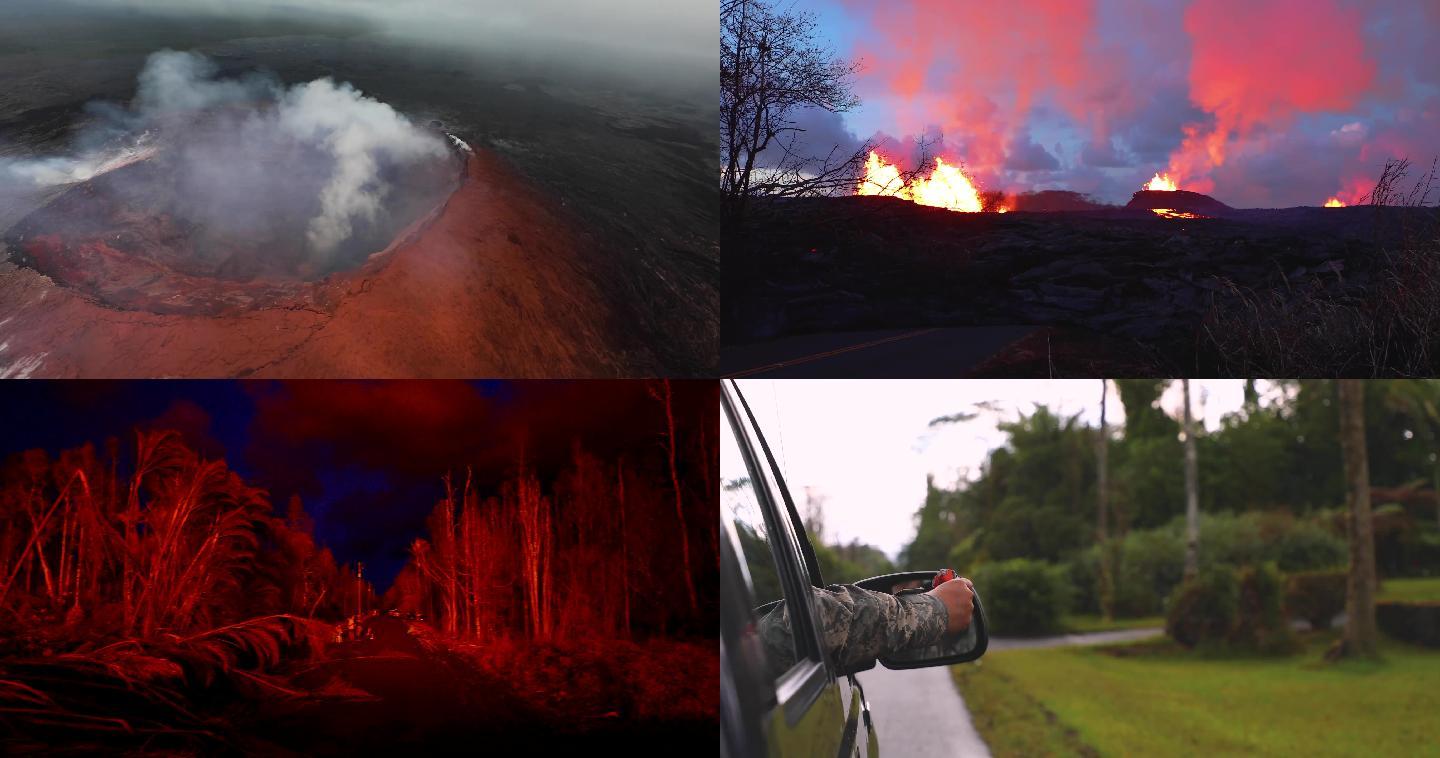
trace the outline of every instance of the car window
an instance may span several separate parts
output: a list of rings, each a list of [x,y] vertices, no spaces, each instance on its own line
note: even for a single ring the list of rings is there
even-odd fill
[[[758,607],[784,598],[784,593],[776,561],[776,552],[771,542],[771,534],[754,488],[755,484],[748,470],[729,423],[721,423],[722,433],[720,495],[722,518],[732,521],[750,579],[754,605]],[[795,659],[793,649],[788,655],[767,649],[767,654],[783,658]]]
[[[729,425],[722,423],[721,488],[722,513],[734,523],[751,581],[755,604],[762,605],[781,598],[783,594],[771,544],[770,535],[754,490],[754,485]]]

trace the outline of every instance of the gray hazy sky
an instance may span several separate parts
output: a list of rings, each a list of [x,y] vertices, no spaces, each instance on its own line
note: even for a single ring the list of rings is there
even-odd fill
[[[825,539],[844,542],[857,539],[877,546],[893,557],[914,535],[913,515],[924,500],[926,474],[933,474],[938,484],[948,487],[977,473],[989,451],[1002,445],[1006,437],[996,426],[1042,404],[1059,414],[1080,413],[1085,423],[1099,424],[1099,380],[740,380],[739,382],[781,466],[798,505],[803,505],[807,486],[825,496]],[[1239,410],[1243,401],[1243,380],[1196,380],[1192,382],[1192,408],[1210,430],[1218,428],[1223,415]],[[970,421],[930,428],[929,421],[937,417],[972,410],[983,401],[995,407]],[[1181,408],[1181,386],[1176,380],[1161,399],[1161,407],[1177,419]],[[1106,423],[1123,424],[1124,410],[1111,384]],[[1262,401],[1277,390],[1261,382]]]
[[[499,43],[516,44],[532,40],[559,58],[569,55],[564,42],[599,45],[613,49],[618,55],[630,51],[670,57],[705,59],[712,68],[718,65],[719,16],[717,4],[701,0],[77,0],[82,5],[143,10],[162,10],[284,18],[302,13],[333,13],[367,18],[388,31],[449,43],[465,43],[481,46]]]

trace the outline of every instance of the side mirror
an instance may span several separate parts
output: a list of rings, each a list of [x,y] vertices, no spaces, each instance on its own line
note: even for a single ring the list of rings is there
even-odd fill
[[[904,652],[891,657],[880,657],[880,663],[889,669],[906,669],[957,664],[977,660],[985,653],[988,646],[988,625],[978,592],[973,599],[973,614],[969,628],[956,635],[946,635],[935,645],[922,649]],[[938,571],[916,571],[890,574],[867,579],[854,583],[864,589],[895,595],[922,593],[930,589]]]

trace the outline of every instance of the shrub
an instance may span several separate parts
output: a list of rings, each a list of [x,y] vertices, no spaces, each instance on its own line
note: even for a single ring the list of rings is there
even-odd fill
[[[1061,618],[1068,609],[1070,592],[1069,577],[1063,567],[1026,559],[1014,559],[980,566],[974,576],[976,587],[982,598],[993,633],[1018,635],[1052,633],[1061,629]]]
[[[1335,616],[1344,610],[1347,590],[1347,574],[1343,571],[1315,571],[1291,574],[1288,578],[1286,592],[1286,608],[1290,615],[1307,620],[1314,630],[1329,629]]]
[[[1128,533],[1117,552],[1115,567],[1115,610],[1118,617],[1134,617],[1152,615],[1161,612],[1161,599],[1167,596],[1181,580],[1183,574],[1184,542],[1179,532],[1170,528]]]
[[[1387,634],[1395,638],[1430,647],[1440,647],[1440,602],[1415,602],[1383,601],[1376,604],[1376,619],[1378,627]]]
[[[1282,571],[1305,571],[1331,568],[1345,564],[1348,549],[1344,541],[1315,520],[1299,520],[1284,513],[1201,514],[1200,567],[1251,565],[1274,560]],[[1182,579],[1184,556],[1184,519],[1178,518],[1161,528],[1132,531],[1109,542],[1115,552],[1114,569],[1115,614],[1120,617],[1138,617],[1164,612],[1162,600],[1171,595]],[[1069,565],[1078,608],[1086,612],[1098,612],[1099,547],[1094,545],[1071,560]]]
[[[1182,645],[1193,647],[1200,643],[1225,640],[1234,626],[1239,604],[1239,590],[1234,572],[1230,567],[1212,566],[1201,571],[1200,576],[1177,587],[1167,603],[1166,633]]]
[[[1440,531],[1433,523],[1419,523],[1413,529],[1403,533],[1398,541],[1398,548],[1392,560],[1386,560],[1387,556],[1383,555],[1377,541],[1377,564],[1383,573],[1390,576],[1433,576],[1440,575]]]
[[[1098,614],[1102,612],[1099,595],[1099,546],[1097,545],[1074,556],[1066,565],[1071,586],[1070,595],[1070,610],[1075,613],[1090,614]]]
[[[1348,553],[1345,541],[1318,524],[1311,522],[1299,522],[1277,539],[1273,552],[1279,568],[1286,572],[1309,571],[1332,568],[1346,564]]]
[[[1272,562],[1240,569],[1237,576],[1238,598],[1235,624],[1226,641],[1232,646],[1256,651],[1265,654],[1280,654],[1292,652],[1298,647],[1298,642],[1287,622],[1284,612],[1284,578]]]
[[[1272,546],[1261,535],[1261,523],[1267,514],[1257,512],[1239,514],[1223,513],[1201,515],[1200,528],[1200,558],[1202,563],[1236,566],[1255,564],[1267,559],[1266,550]],[[1184,528],[1183,518],[1176,520],[1177,531]]]

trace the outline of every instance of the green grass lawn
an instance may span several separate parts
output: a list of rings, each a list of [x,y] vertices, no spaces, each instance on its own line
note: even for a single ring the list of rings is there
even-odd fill
[[[1138,653],[1124,658],[1094,647],[996,651],[985,656],[980,665],[955,666],[953,674],[980,731],[996,756],[1073,755],[1251,755],[1289,756],[1366,755],[1440,755],[1434,727],[1440,708],[1440,653],[1386,640],[1380,662],[1324,663],[1322,656],[1334,634],[1312,636],[1303,654],[1281,659],[1198,657],[1164,640],[1119,648]]]
[[[1084,633],[1154,627],[1163,628],[1166,620],[1161,616],[1116,619],[1106,622],[1100,615],[1067,615],[1063,621],[1063,626],[1069,633]]]
[[[1416,601],[1440,601],[1440,576],[1431,578],[1397,578],[1382,580],[1379,598],[1381,600]]]

